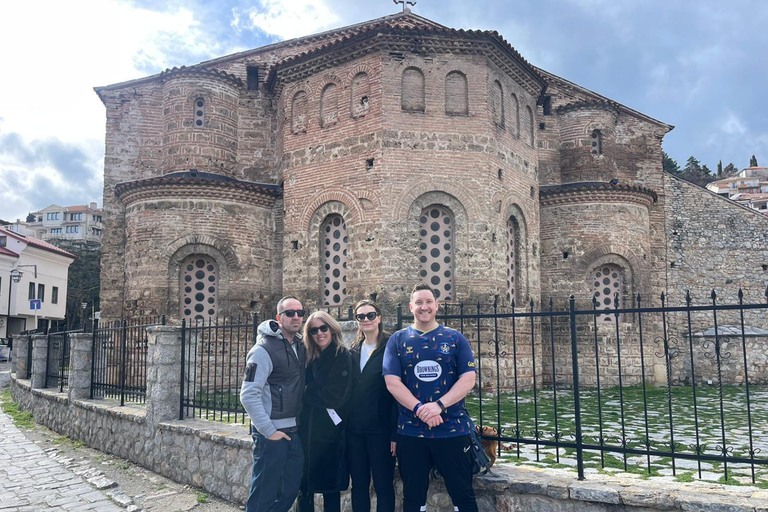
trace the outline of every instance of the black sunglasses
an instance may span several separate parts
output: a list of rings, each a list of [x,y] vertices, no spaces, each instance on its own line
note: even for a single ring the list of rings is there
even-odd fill
[[[279,315],[283,315],[283,314],[290,318],[294,318],[294,315],[298,315],[298,317],[303,318],[305,315],[305,310],[301,309],[297,310],[293,310],[289,309],[288,310],[284,310],[281,314],[280,312]]]
[[[313,336],[317,334],[319,330],[320,331],[324,333],[328,331],[330,327],[326,324],[324,324],[318,327],[313,327],[308,330],[309,334]]]
[[[379,315],[377,312],[373,311],[365,314],[356,314],[355,317],[357,321],[361,322],[367,319],[368,320],[372,321]]]

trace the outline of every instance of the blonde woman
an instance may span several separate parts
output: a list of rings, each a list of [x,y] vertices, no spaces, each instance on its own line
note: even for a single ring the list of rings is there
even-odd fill
[[[340,512],[340,491],[347,489],[349,481],[345,455],[345,433],[348,401],[351,395],[353,370],[351,355],[342,342],[340,325],[328,313],[320,311],[310,315],[304,327],[304,339],[307,355],[306,382],[299,433],[304,447],[304,469],[299,496],[299,512],[314,512],[314,493],[323,493],[325,512]]]
[[[376,304],[368,300],[357,302],[354,308],[355,317],[358,323],[358,335],[351,348],[355,379],[355,384],[350,406],[350,412],[347,427],[347,459],[352,480],[351,500],[353,512],[370,512],[370,482],[372,477],[377,499],[377,512],[395,512],[394,476],[395,458],[395,436],[397,412],[393,399],[387,389],[382,373],[382,364],[384,352],[389,335],[383,331],[382,312]]]

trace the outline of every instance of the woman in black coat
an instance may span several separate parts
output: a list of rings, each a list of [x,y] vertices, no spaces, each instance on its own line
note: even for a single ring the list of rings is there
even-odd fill
[[[303,399],[304,403],[299,426],[299,431],[305,455],[304,470],[298,499],[300,512],[314,512],[314,493],[323,493],[325,512],[340,512],[340,491],[347,490],[349,479],[345,455],[345,432],[348,402],[352,388],[352,361],[350,353],[342,343],[340,326],[327,312],[318,311],[309,316],[304,328],[304,341],[307,351],[306,387]]]
[[[397,410],[393,399],[386,387],[382,373],[382,363],[388,337],[383,331],[381,311],[375,303],[365,300],[357,303],[354,310],[359,327],[357,338],[352,346],[353,370],[355,377],[355,385],[350,403],[350,412],[347,424],[347,459],[352,480],[352,512],[370,512],[369,488],[372,475],[377,498],[377,512],[395,512],[394,476],[395,460],[395,434],[397,418]]]

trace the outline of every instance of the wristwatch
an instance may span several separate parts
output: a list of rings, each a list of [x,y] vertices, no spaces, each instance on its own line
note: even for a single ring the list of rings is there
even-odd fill
[[[445,413],[446,412],[446,408],[445,406],[439,398],[436,402],[439,406],[441,410],[441,414]]]

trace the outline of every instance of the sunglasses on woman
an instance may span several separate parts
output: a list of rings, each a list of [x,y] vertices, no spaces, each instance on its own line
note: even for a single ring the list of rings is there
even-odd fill
[[[297,310],[287,309],[289,310],[285,310],[279,315],[285,315],[290,318],[292,318],[296,315],[301,318],[305,316],[305,310],[301,309]]]
[[[363,314],[356,314],[355,317],[357,321],[361,322],[367,319],[367,320],[372,321],[378,316],[378,313],[374,311]]]
[[[325,333],[329,330],[329,326],[326,324],[324,324],[318,327],[313,327],[308,330],[309,334],[313,336],[317,334],[319,331]]]

